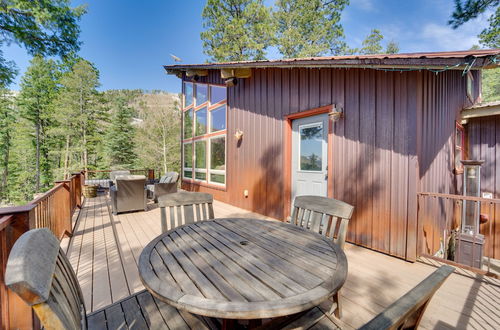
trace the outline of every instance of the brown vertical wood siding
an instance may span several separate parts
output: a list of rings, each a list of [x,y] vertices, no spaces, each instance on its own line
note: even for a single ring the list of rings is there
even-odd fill
[[[492,192],[494,198],[500,198],[500,115],[498,116],[471,119],[467,125],[469,145],[469,158],[481,160],[485,161],[481,169],[481,188],[483,192]],[[496,210],[491,210],[492,220],[490,217],[489,221],[493,221],[492,228],[492,235],[495,241],[491,242],[489,238],[489,223],[481,225],[481,233],[486,234],[486,244],[485,251],[493,251],[490,256],[499,260],[500,256],[500,207],[496,207]],[[488,214],[490,210],[483,210],[482,208],[481,213]],[[493,243],[493,246],[488,245]]]
[[[450,71],[437,74],[426,72],[391,72],[362,69],[297,68],[291,69],[253,69],[251,78],[240,79],[235,87],[228,88],[228,101],[227,186],[225,191],[185,184],[184,188],[212,192],[216,198],[237,206],[283,220],[284,183],[283,168],[283,120],[286,115],[332,104],[343,107],[344,117],[333,125],[333,141],[329,151],[333,153],[333,176],[329,179],[333,189],[333,197],[355,205],[355,213],[349,225],[348,241],[404,258],[415,259],[417,243],[417,231],[421,229],[417,224],[417,190],[453,192],[454,178],[452,171],[452,139],[455,119],[464,102],[465,81],[460,72]],[[219,72],[215,70],[199,81],[221,83]],[[245,132],[239,145],[233,136],[237,128]],[[242,193],[246,188],[250,192],[247,199]],[[428,230],[435,231],[432,225]]]

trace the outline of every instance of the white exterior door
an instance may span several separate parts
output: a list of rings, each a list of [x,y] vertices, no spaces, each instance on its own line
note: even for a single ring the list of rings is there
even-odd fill
[[[291,201],[293,202],[296,196],[309,195],[327,196],[328,150],[328,114],[319,115],[297,119],[292,122],[292,192]]]

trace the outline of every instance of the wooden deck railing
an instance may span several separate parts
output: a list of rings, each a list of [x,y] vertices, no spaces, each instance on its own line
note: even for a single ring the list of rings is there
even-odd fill
[[[85,183],[86,176],[100,178],[109,177],[109,170],[101,171],[84,171],[74,174],[66,180],[55,182],[54,187],[25,205],[16,207],[0,208],[0,325],[0,329],[21,329],[40,328],[38,321],[29,307],[5,286],[4,275],[9,254],[16,240],[25,232],[31,229],[44,227],[50,229],[57,238],[61,239],[66,236],[71,236],[73,232],[73,224],[72,219],[76,209],[82,206],[83,201],[82,192],[82,187]],[[131,174],[144,174],[149,179],[155,179],[155,171],[147,168],[138,170],[131,170]]]
[[[420,256],[432,257],[453,263],[460,261],[464,268],[474,270],[482,270],[479,272],[491,275],[491,259],[500,259],[500,199],[494,199],[437,193],[421,192],[418,196],[418,225],[417,250]],[[459,239],[462,229],[464,203],[475,212],[471,216],[480,218],[479,233],[474,233],[465,239]],[[481,269],[476,262],[481,252],[483,257]],[[483,237],[485,241],[481,244]]]
[[[61,239],[65,236],[71,236],[73,232],[72,218],[76,208],[82,206],[82,185],[85,181],[83,172],[74,174],[67,180],[56,182],[54,187],[24,206],[0,208],[0,325],[0,329],[22,329],[39,328],[38,321],[32,312],[30,307],[14,294],[5,286],[4,275],[9,254],[16,240],[25,232],[31,229],[45,227],[50,229],[56,237]]]

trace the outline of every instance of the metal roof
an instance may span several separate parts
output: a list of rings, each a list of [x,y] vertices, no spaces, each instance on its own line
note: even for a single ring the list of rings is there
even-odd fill
[[[500,63],[500,49],[490,49],[486,50],[477,50],[438,52],[407,53],[393,54],[355,55],[343,56],[332,56],[299,58],[270,60],[226,62],[195,64],[183,64],[165,65],[164,67],[169,73],[173,73],[193,69],[212,69],[235,68],[254,68],[277,67],[283,68],[294,67],[351,67],[396,68],[437,68],[460,69],[468,67],[471,69],[488,68],[498,67]]]

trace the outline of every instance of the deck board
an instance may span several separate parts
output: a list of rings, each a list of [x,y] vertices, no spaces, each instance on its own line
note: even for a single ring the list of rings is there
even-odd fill
[[[85,201],[75,227],[75,233],[69,243],[68,256],[81,284],[88,313],[144,289],[139,277],[137,266],[139,256],[145,245],[161,232],[159,207],[149,203],[147,212],[126,213],[114,216],[109,213],[107,196],[100,196]],[[349,328],[357,328],[365,323],[417,284],[434,270],[438,264],[434,265],[420,262],[411,263],[351,244],[346,244],[346,253],[349,265],[349,271],[347,280],[341,292],[343,300],[343,315],[342,322]],[[452,274],[435,296],[424,315],[421,325],[421,329],[500,329],[500,281],[461,271],[463,275]],[[214,210],[216,218],[235,217],[266,217],[214,200]],[[326,319],[317,324],[318,328],[329,323]]]

